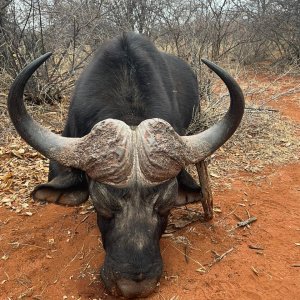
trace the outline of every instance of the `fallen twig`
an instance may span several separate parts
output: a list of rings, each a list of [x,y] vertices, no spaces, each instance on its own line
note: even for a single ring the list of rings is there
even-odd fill
[[[86,221],[90,215],[89,213],[88,215],[83,218],[76,226],[74,230],[74,233],[78,232],[77,231],[77,227],[78,229],[79,225]]]
[[[55,280],[54,280],[52,284],[56,284],[58,281],[60,277],[60,276],[71,264],[78,256],[79,254],[83,252],[84,246],[84,245],[83,243],[81,250],[75,254],[75,256],[61,269],[60,270],[57,275]]]
[[[206,269],[201,263],[194,259],[190,256],[187,255],[188,258],[200,266],[200,268],[204,271],[206,271]],[[179,252],[185,256],[185,253],[176,247],[172,244],[170,245],[177,250]]]
[[[215,222],[215,224],[221,223],[223,221],[228,217],[233,214],[234,214],[234,213],[239,206],[240,205],[236,205],[236,207],[234,209],[221,219]]]
[[[261,246],[255,245],[250,245],[252,244],[248,245],[248,246],[250,249],[259,250],[263,250],[265,249]]]
[[[3,271],[7,278],[7,280],[10,280],[10,278],[6,271]]]
[[[293,264],[290,266],[295,267],[300,267],[300,263],[296,263],[298,264]]]
[[[7,243],[13,246],[13,248],[19,248],[21,246],[26,246],[38,248],[43,250],[47,250],[48,249],[37,245],[31,244],[21,243],[17,241],[15,242]]]
[[[243,219],[239,217],[239,216],[234,213],[233,215],[237,218],[237,221],[238,219],[241,223],[243,220]],[[245,226],[248,228],[250,228],[250,225],[248,224]],[[250,216],[249,217],[250,219]]]
[[[238,214],[233,213],[234,217],[239,221],[243,221],[244,220],[237,215]]]
[[[297,87],[293,87],[295,88],[292,88],[288,90],[281,93],[279,93],[275,95],[272,96],[268,102],[271,100],[274,100],[283,96],[292,94],[297,93],[300,91],[300,89]]]
[[[188,245],[185,245],[184,248],[184,255],[186,263],[189,263],[188,249]]]
[[[247,208],[245,208],[246,212],[248,216],[248,218],[252,218],[251,217],[250,213]]]
[[[259,276],[259,272],[252,266],[251,268],[255,275],[258,276]]]
[[[212,263],[209,264],[209,267],[213,266],[214,264],[220,261],[228,254],[234,250],[233,246],[232,248],[231,248],[222,254],[221,255],[217,255]],[[215,254],[217,253],[213,251],[214,255]]]
[[[259,107],[260,108],[250,107],[245,107],[245,110],[254,111],[262,111],[262,112],[266,111],[275,112],[279,112],[279,110],[275,109],[271,109]]]
[[[257,219],[256,217],[252,217],[248,219],[237,223],[237,227],[243,227],[248,225],[256,221]]]

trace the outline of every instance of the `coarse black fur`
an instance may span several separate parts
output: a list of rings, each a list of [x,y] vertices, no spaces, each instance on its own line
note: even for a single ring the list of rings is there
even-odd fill
[[[198,106],[198,88],[196,76],[185,62],[174,56],[161,52],[148,40],[140,35],[132,33],[127,33],[103,46],[96,54],[93,60],[80,78],[75,90],[70,108],[67,122],[64,132],[64,136],[81,137],[90,132],[91,128],[98,122],[108,118],[119,119],[130,125],[135,126],[145,119],[156,118],[161,118],[169,122],[178,133],[183,135],[190,122],[193,112]]]
[[[199,108],[197,79],[191,69],[185,62],[174,56],[159,51],[150,41],[138,34],[126,33],[102,46],[78,81],[72,99],[66,124],[63,134],[66,137],[82,137],[89,133],[94,125],[107,118],[118,119],[134,127],[145,119],[158,118],[166,120],[180,135],[184,134],[192,119],[194,113]],[[162,271],[162,260],[159,247],[159,240],[166,226],[169,212],[179,198],[179,190],[184,196],[180,199],[188,199],[186,195],[200,197],[201,189],[186,171],[182,170],[178,176],[152,188],[142,186],[138,183],[127,188],[116,188],[89,179],[83,171],[67,168],[51,160],[49,174],[49,183],[39,185],[34,192],[40,194],[37,198],[60,204],[81,204],[90,196],[97,212],[97,220],[106,254],[105,260],[101,270],[101,276],[107,288],[113,293],[117,289],[121,290],[121,294],[126,297],[133,297],[146,295],[154,289]]]
[[[187,63],[177,57],[160,51],[145,37],[131,32],[127,33],[104,44],[97,52],[92,61],[79,78],[74,91],[63,136],[70,137],[81,137],[89,133],[95,124],[108,118],[119,119],[131,126],[136,126],[145,119],[160,118],[171,124],[178,134],[183,135],[190,123],[194,114],[199,108],[198,84],[196,76]],[[178,178],[183,189],[194,191],[195,189],[200,191],[188,173],[183,170]],[[65,172],[65,168],[52,161],[50,164],[49,181]],[[75,175],[77,184],[72,184],[73,188],[87,187],[84,173],[76,171]]]

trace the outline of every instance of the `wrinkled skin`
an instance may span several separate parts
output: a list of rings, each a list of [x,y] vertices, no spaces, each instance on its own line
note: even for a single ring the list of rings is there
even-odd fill
[[[137,184],[127,188],[115,188],[93,181],[90,182],[89,188],[91,197],[97,212],[97,219],[106,253],[104,264],[101,269],[101,276],[106,287],[112,294],[116,295],[120,294],[128,298],[146,296],[154,290],[161,275],[163,265],[160,253],[159,240],[166,227],[169,210],[173,207],[178,191],[177,179],[172,179],[164,183],[154,187],[142,187]]]

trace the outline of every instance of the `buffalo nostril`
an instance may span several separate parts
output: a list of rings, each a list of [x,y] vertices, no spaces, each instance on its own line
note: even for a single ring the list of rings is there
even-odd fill
[[[135,281],[139,282],[145,279],[145,277],[143,273],[139,273],[136,278]]]

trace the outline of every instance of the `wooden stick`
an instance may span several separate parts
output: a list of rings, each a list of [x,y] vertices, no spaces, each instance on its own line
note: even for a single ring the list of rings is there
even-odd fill
[[[298,264],[293,264],[290,266],[295,267],[300,267],[300,263]]]
[[[216,263],[220,261],[228,254],[234,250],[234,248],[230,248],[230,249],[223,253],[224,254],[218,255],[216,256],[213,262],[209,264],[209,268],[210,267]]]
[[[248,225],[256,221],[257,219],[256,217],[252,217],[244,221],[242,221],[237,223],[237,227],[243,227]]]
[[[207,163],[205,160],[198,163],[196,163],[197,173],[198,173],[199,181],[202,191],[203,197],[201,201],[203,207],[204,213],[204,220],[208,221],[212,219],[213,217],[213,200],[211,187],[210,182],[210,176],[208,172]]]
[[[264,250],[264,248],[263,247],[258,245],[253,245],[251,244],[247,246],[251,249],[258,250]]]
[[[245,107],[245,110],[258,111],[263,111],[261,112],[266,111],[275,112],[279,112],[279,110],[273,109],[264,108],[258,107],[260,108],[249,107]]]

